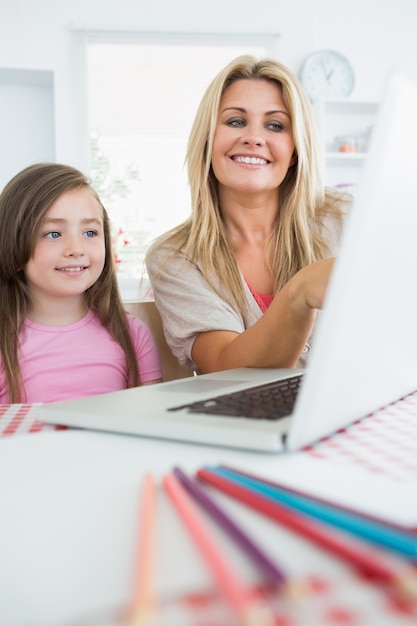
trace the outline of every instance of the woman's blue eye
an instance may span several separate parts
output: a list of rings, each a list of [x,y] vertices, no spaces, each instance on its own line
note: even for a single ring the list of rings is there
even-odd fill
[[[234,127],[241,127],[245,126],[245,120],[241,118],[236,119],[236,118],[227,121],[227,125]]]
[[[88,238],[93,238],[97,233],[96,231],[90,230],[88,231],[86,231],[85,234]]]
[[[269,128],[274,131],[277,132],[279,132],[283,130],[284,128],[283,124],[279,122],[272,122],[269,124]]]
[[[47,235],[44,235],[48,238],[54,238],[52,239],[58,238],[60,237],[60,233],[56,231],[52,231],[45,234]]]

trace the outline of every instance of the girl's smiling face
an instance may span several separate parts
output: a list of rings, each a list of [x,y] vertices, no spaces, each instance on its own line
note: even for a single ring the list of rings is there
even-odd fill
[[[24,268],[25,278],[33,298],[40,304],[52,298],[83,298],[84,292],[96,282],[102,272],[105,261],[105,242],[102,210],[100,205],[89,189],[77,189],[65,193],[58,198],[46,213],[38,235],[33,255]]]
[[[280,89],[275,83],[267,80],[250,80],[240,79],[231,84],[225,91],[220,102],[219,113],[213,142],[212,159],[212,167],[219,184],[219,193],[228,192],[238,192],[253,193],[270,191],[276,194],[279,186],[286,176],[288,169],[295,161],[294,153],[295,149],[289,113],[284,103]]]

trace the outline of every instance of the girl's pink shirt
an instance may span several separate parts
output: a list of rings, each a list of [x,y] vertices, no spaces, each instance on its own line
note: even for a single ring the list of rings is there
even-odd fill
[[[20,336],[20,366],[26,394],[25,402],[29,403],[58,401],[121,390],[127,388],[128,376],[125,355],[119,344],[115,341],[93,313],[89,312],[81,321],[65,326],[46,326],[26,321]],[[162,377],[158,353],[153,337],[146,325],[132,315],[128,315],[129,324],[138,361],[141,382],[149,382]],[[10,402],[6,393],[4,375],[0,366],[0,405]]]

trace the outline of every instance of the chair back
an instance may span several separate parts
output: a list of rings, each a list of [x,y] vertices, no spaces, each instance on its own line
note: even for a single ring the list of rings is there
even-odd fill
[[[124,306],[127,311],[135,316],[145,323],[153,335],[158,351],[161,364],[163,380],[165,382],[171,380],[193,376],[193,371],[185,368],[181,366],[176,358],[172,353],[165,339],[161,317],[155,305],[154,301],[137,301],[133,302],[125,302]]]

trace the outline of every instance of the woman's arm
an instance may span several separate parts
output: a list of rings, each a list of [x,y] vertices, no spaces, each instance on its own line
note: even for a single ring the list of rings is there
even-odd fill
[[[311,333],[318,309],[322,307],[334,260],[328,259],[307,266],[296,274],[275,297],[267,311],[251,326],[241,333],[219,330],[199,333],[193,344],[192,358],[201,370],[206,373],[221,370],[242,367],[294,367]]]

